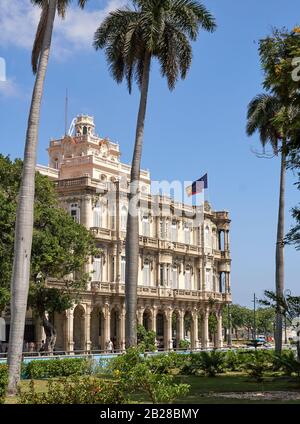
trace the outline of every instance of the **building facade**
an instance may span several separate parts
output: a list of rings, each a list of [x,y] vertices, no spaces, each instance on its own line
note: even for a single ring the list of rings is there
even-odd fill
[[[193,349],[209,347],[209,318],[212,313],[217,324],[213,342],[216,347],[222,347],[222,308],[231,302],[229,233],[230,221],[228,211],[216,212],[205,202],[200,221],[195,225],[196,207],[178,202],[165,195],[151,195],[151,183],[149,171],[141,170],[139,220],[140,231],[137,321],[148,329],[156,332],[159,347],[169,350],[179,346],[179,341],[188,338]],[[85,271],[90,273],[91,281],[82,294],[80,304],[60,315],[55,315],[54,319],[57,330],[57,350],[72,352],[105,350],[111,339],[116,350],[123,350],[125,346],[125,307],[124,303],[125,283],[125,245],[130,167],[120,161],[119,145],[96,135],[93,117],[81,115],[74,120],[71,134],[57,140],[51,140],[49,148],[49,167],[37,166],[40,172],[55,181],[57,191],[62,205],[76,221],[90,230],[95,236],[100,253],[98,257],[90,258]],[[36,325],[36,339],[39,343],[43,338],[42,326]],[[59,282],[49,280],[50,285],[59,286]]]

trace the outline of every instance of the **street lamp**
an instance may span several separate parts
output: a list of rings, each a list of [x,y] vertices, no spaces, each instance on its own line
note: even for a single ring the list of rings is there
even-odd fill
[[[254,292],[253,304],[254,302],[253,315],[253,337],[254,341],[255,349],[257,348],[256,333],[256,301],[258,300],[255,293]]]
[[[288,344],[287,333],[287,314],[285,309],[284,318],[285,334],[285,344]],[[291,296],[291,290],[287,289],[285,290],[284,291],[284,300],[286,304],[286,300],[287,296]]]

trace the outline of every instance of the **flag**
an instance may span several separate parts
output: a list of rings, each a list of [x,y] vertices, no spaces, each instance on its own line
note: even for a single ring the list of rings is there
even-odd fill
[[[196,181],[192,183],[192,185],[187,187],[186,190],[186,192],[189,197],[197,194],[202,193],[203,189],[207,189],[208,187],[208,177],[207,172],[206,174]]]

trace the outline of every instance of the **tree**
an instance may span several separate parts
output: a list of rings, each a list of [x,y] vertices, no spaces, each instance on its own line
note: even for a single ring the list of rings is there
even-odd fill
[[[230,307],[231,327],[235,332],[236,338],[238,338],[238,330],[239,330],[244,327],[247,327],[248,312],[249,310],[245,307],[235,304],[231,304]],[[223,313],[223,325],[227,330],[229,326],[228,317],[228,312],[227,308],[224,308]]]
[[[90,276],[82,271],[85,263],[90,255],[94,255],[99,252],[95,247],[95,240],[88,230],[74,221],[65,210],[60,207],[54,187],[49,179],[37,173],[36,177],[33,239],[30,274],[30,286],[28,304],[40,318],[44,327],[46,335],[46,343],[45,350],[50,352],[54,349],[56,337],[56,331],[51,318],[55,312],[61,313],[72,306],[74,301],[78,300],[80,290],[84,289]],[[21,182],[22,164],[20,160],[12,161],[7,157],[0,155],[0,288],[0,303],[1,309],[8,305],[9,299],[9,285],[11,277],[11,266],[13,261],[14,227],[19,187]],[[60,284],[59,288],[49,287],[46,282],[49,277],[57,279]]]
[[[277,296],[282,296],[284,289],[284,240],[285,234],[284,225],[286,162],[288,148],[294,128],[295,117],[299,117],[299,107],[297,103],[295,94],[298,89],[298,84],[291,78],[293,70],[292,64],[295,53],[300,50],[300,38],[295,30],[291,32],[275,30],[271,36],[261,40],[259,50],[261,62],[264,72],[264,79],[263,86],[269,93],[261,94],[255,97],[248,106],[247,123],[247,133],[250,137],[258,130],[261,143],[264,149],[268,142],[271,146],[275,155],[281,154],[281,164],[279,194],[279,201],[276,242],[276,271],[275,284]],[[282,349],[282,313],[278,307],[276,316],[275,349],[278,354]]]
[[[296,331],[297,338],[296,342],[297,350],[297,361],[300,362],[300,296],[286,295],[288,296],[278,296],[275,292],[269,291],[264,291],[265,298],[260,301],[260,303],[276,310],[279,308],[282,313],[287,317],[289,321],[293,323]]]
[[[131,169],[127,226],[126,249],[126,269],[125,286],[126,308],[126,347],[135,346],[137,342],[136,319],[139,245],[139,232],[138,211],[140,172],[145,120],[151,63],[155,57],[159,62],[162,76],[167,78],[169,89],[173,90],[179,77],[185,78],[192,62],[192,48],[190,42],[196,40],[200,28],[212,32],[215,28],[214,19],[204,6],[195,0],[133,0],[134,9],[120,9],[111,13],[103,22],[95,33],[94,43],[95,49],[105,49],[106,57],[112,77],[119,83],[126,79],[130,93],[134,77],[140,89],[140,102],[137,120],[135,142]]]
[[[263,333],[261,334],[268,335],[273,334],[274,328],[275,315],[275,311],[274,308],[268,307],[266,308],[258,308],[256,312],[256,324],[258,333]]]

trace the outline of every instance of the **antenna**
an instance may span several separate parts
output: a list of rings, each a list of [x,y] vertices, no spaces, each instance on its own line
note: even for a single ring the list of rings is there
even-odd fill
[[[67,135],[67,131],[68,119],[68,89],[66,89],[65,107],[65,135]]]

